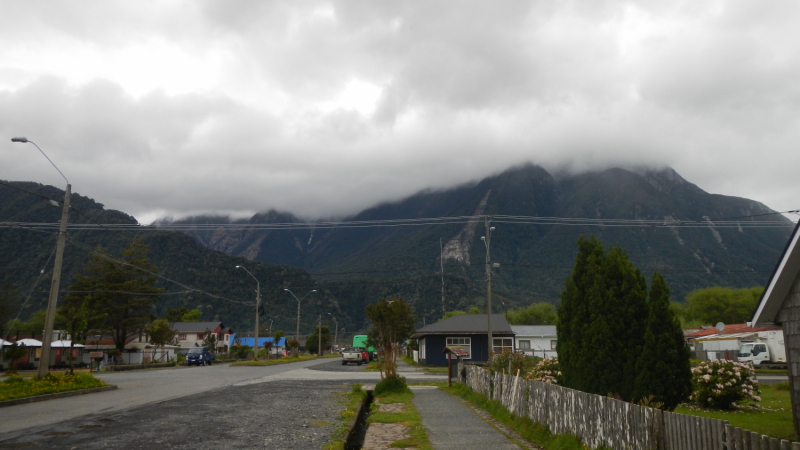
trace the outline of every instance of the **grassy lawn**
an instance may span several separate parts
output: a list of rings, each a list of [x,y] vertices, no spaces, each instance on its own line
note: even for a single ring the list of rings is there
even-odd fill
[[[529,418],[512,415],[500,402],[489,400],[484,396],[461,384],[454,383],[452,387],[440,387],[444,391],[468,401],[474,405],[489,412],[492,418],[512,429],[525,439],[545,450],[585,450],[586,448],[577,437],[568,434],[560,435],[552,435],[547,428],[537,423],[532,422]]]
[[[401,356],[400,359],[407,364],[412,366],[416,366],[419,365],[418,363],[414,361],[412,357],[408,356]]]
[[[67,391],[85,389],[106,386],[104,382],[87,373],[81,373],[76,371],[73,376],[69,376],[62,374],[49,373],[46,377],[41,380],[37,380],[32,376],[23,376],[9,375],[5,376],[0,384],[0,401],[22,398]]]
[[[676,408],[675,412],[690,415],[726,420],[733,426],[764,434],[773,437],[792,441],[796,440],[793,427],[790,396],[788,390],[780,390],[774,385],[762,385],[760,407],[756,409],[729,411],[705,410],[693,407],[689,408],[683,406]]]
[[[339,423],[330,440],[321,448],[324,450],[344,450],[344,441],[351,422],[355,415],[355,412],[358,406],[366,397],[367,393],[361,388],[361,384],[353,384],[350,392],[340,392],[340,402],[343,406],[343,411],[339,413]]]
[[[440,373],[447,374],[448,372],[448,368],[446,367],[424,367],[424,371],[428,373]]]
[[[362,371],[379,371],[378,362],[377,360],[376,360],[369,363],[363,368],[362,367]]]
[[[312,355],[301,355],[297,357],[286,357],[278,359],[265,360],[251,361],[253,360],[245,361],[238,361],[231,364],[234,366],[263,366],[268,365],[283,364],[295,362],[311,360],[319,358],[318,356]],[[338,356],[339,355],[324,355],[323,358],[326,358]]]
[[[389,394],[375,399],[381,404],[404,403],[402,412],[394,413],[378,412],[379,405],[373,403],[370,415],[367,422],[368,424],[377,423],[399,423],[408,427],[410,436],[409,438],[392,443],[390,447],[412,447],[420,449],[432,450],[427,434],[421,422],[421,417],[413,404],[413,392],[405,392],[407,393]]]

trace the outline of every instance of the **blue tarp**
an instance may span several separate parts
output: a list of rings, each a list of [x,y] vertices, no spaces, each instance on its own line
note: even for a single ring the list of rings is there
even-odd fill
[[[243,345],[250,346],[252,349],[253,343],[253,337],[248,337],[238,338],[238,342],[235,333],[231,334],[230,341],[234,345],[238,344]],[[274,338],[270,337],[259,337],[258,339],[259,347],[263,347],[265,342],[274,342]],[[286,338],[283,337],[278,340],[277,345],[273,343],[273,346],[281,347],[285,347]]]

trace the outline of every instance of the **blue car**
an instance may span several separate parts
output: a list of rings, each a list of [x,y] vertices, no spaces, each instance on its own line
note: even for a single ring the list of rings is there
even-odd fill
[[[187,354],[187,359],[186,361],[188,366],[197,365],[211,365],[215,357],[209,351],[208,347],[192,347]]]

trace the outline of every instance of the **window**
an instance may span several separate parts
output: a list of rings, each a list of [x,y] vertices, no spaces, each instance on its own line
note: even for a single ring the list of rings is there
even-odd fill
[[[426,359],[426,352],[425,339],[423,338],[419,340],[419,359],[422,360]]]
[[[186,340],[186,334],[184,333],[182,333],[178,335],[178,339],[181,340]]]
[[[496,353],[501,353],[505,351],[513,352],[513,338],[493,338],[493,351]]]
[[[455,338],[446,338],[446,347],[461,347],[465,349],[469,354],[469,356],[462,357],[462,359],[471,359],[471,338],[467,337],[459,337]]]
[[[204,338],[204,333],[198,333],[197,336],[197,340],[203,340]]]
[[[531,345],[530,340],[519,340],[518,343],[518,348],[522,350],[529,350],[531,349]]]
[[[551,340],[550,342],[551,346],[551,350],[556,350],[557,348],[557,340]]]

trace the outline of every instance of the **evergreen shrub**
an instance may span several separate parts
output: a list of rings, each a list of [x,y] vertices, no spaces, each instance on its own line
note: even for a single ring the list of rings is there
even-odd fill
[[[400,376],[388,376],[376,385],[372,393],[377,397],[394,394],[410,393],[410,390],[407,385],[405,378]]]
[[[733,409],[738,405],[742,405],[749,402],[760,402],[760,392],[754,370],[746,364],[728,360],[718,360],[716,361],[705,361],[692,369],[694,391],[690,398],[692,402],[702,407],[721,409]]]

